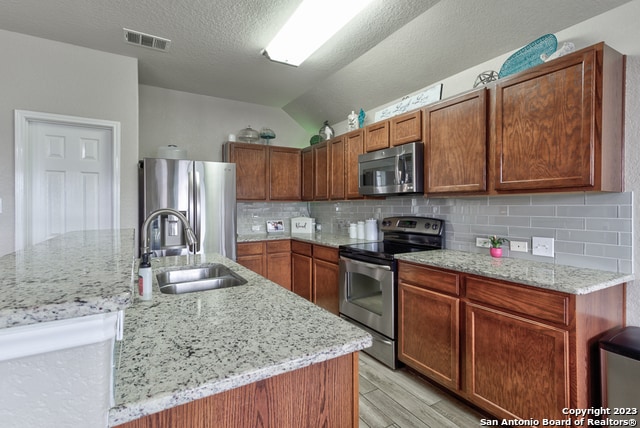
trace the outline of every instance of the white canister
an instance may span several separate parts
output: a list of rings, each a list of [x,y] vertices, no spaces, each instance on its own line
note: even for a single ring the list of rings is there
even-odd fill
[[[352,239],[356,239],[357,237],[357,227],[356,223],[350,223],[349,228],[349,237]]]
[[[365,239],[365,222],[363,221],[358,221],[357,224],[357,239]]]
[[[367,219],[365,225],[365,239],[368,240],[377,240],[378,238],[378,229],[377,220],[375,219]]]

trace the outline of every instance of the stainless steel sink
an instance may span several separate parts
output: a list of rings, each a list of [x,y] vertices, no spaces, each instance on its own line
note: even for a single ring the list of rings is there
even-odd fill
[[[167,294],[178,294],[231,287],[246,284],[246,280],[222,264],[213,263],[196,267],[182,267],[166,271],[156,274],[157,281],[161,292]]]

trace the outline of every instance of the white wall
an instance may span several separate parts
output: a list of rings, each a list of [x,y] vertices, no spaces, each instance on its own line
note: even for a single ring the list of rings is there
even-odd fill
[[[249,126],[259,131],[264,127],[271,128],[277,136],[270,144],[281,146],[302,147],[309,145],[310,135],[281,109],[253,104],[171,90],[141,84],[139,88],[140,106],[139,114],[140,122],[140,157],[155,157],[157,148],[169,144],[175,144],[182,148],[187,149],[189,158],[198,160],[221,161],[222,144],[226,141],[229,134],[237,134],[240,130]]]
[[[3,210],[0,214],[0,256],[14,251],[15,206],[14,129],[14,110],[19,109],[117,121],[121,123],[121,153],[123,161],[121,167],[121,227],[135,227],[137,216],[137,186],[127,185],[138,182],[136,164],[138,145],[138,90],[137,59],[106,53],[11,32],[0,30],[0,55],[2,59],[0,69],[0,153],[0,196],[3,202]]]

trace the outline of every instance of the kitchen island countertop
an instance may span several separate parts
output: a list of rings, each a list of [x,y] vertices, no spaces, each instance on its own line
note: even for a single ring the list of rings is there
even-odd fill
[[[583,268],[511,258],[493,258],[487,253],[475,253],[451,250],[436,250],[396,255],[397,259],[481,276],[573,294],[586,294],[633,280],[634,276],[630,274],[612,272]]]
[[[116,354],[115,405],[110,411],[109,426],[115,426],[157,412],[195,400],[364,349],[370,346],[372,338],[369,334],[306,300],[218,254],[157,258],[152,259],[154,287],[152,300],[148,302],[136,301],[125,313],[123,341],[118,343]],[[230,288],[175,295],[160,294],[155,275],[164,269],[182,265],[200,265],[207,263],[222,263],[246,279],[248,284]]]
[[[0,329],[119,311],[130,305],[132,300],[134,272],[134,229],[101,230],[70,232],[39,243],[22,250],[0,257]]]

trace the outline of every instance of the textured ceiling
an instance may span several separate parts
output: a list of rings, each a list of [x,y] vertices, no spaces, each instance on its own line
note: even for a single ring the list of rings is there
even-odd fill
[[[298,68],[270,62],[259,54],[297,6],[300,0],[7,0],[0,0],[0,29],[12,31],[137,58],[139,62],[139,82],[143,84],[281,108],[311,133],[316,132],[324,120],[339,122],[354,108],[371,109],[437,82],[468,68],[520,47],[542,35],[559,31],[625,3],[630,0],[374,0],[373,4]],[[124,43],[123,27],[170,39],[172,44],[166,53]]]

